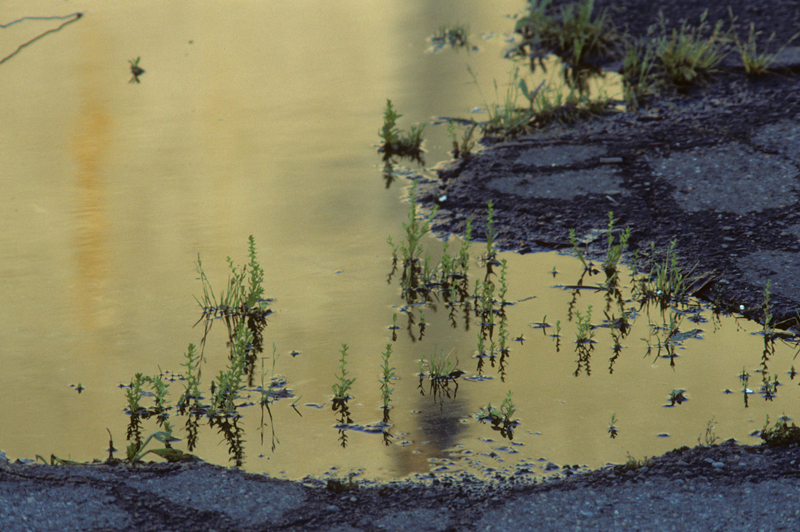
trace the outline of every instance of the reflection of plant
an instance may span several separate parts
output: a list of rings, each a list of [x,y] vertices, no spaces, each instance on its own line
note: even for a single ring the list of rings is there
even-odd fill
[[[670,402],[670,406],[674,406],[675,404],[679,405],[688,400],[685,395],[686,390],[680,389],[676,389],[671,391],[668,399]]]

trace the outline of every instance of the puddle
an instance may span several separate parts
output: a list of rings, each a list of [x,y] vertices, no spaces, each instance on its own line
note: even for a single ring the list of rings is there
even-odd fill
[[[488,477],[500,472],[544,473],[626,460],[693,444],[714,418],[718,436],[753,443],[767,413],[773,419],[796,410],[795,380],[789,378],[793,349],[778,343],[768,365],[783,384],[770,402],[758,396],[764,342],[757,325],[684,309],[680,334],[658,352],[665,331],[650,327],[642,310],[615,357],[612,329],[597,326],[593,340],[576,353],[574,317],[592,307],[591,325],[601,325],[606,302],[602,291],[557,288],[577,284],[583,267],[575,258],[554,254],[497,256],[508,261],[507,355],[476,359],[481,318],[462,305],[404,300],[392,266],[387,234],[400,242],[408,210],[400,177],[387,188],[375,144],[386,97],[402,113],[401,128],[440,116],[466,117],[482,102],[463,63],[467,60],[484,84],[507,79],[510,63],[501,59],[517,2],[489,7],[478,1],[453,8],[408,1],[388,16],[381,7],[321,7],[312,18],[287,5],[242,6],[234,12],[213,7],[176,12],[158,2],[139,2],[136,7],[113,3],[30,45],[2,65],[10,108],[0,119],[6,188],[1,201],[5,231],[0,239],[0,275],[7,280],[0,330],[4,370],[0,378],[0,395],[10,407],[0,411],[0,447],[11,459],[55,455],[80,461],[106,457],[109,430],[118,450],[126,447],[125,388],[136,373],[164,376],[172,406],[183,392],[183,353],[203,336],[195,296],[203,292],[194,265],[199,256],[213,287],[225,286],[229,273],[225,258],[245,264],[248,235],[254,235],[271,314],[263,331],[265,357],[277,348],[271,421],[262,426],[260,365],[235,430],[246,470],[293,478],[360,471],[369,478],[397,478],[417,473],[466,471]],[[423,53],[437,25],[468,19],[479,43],[480,51]],[[202,424],[191,452],[212,463],[231,464],[223,427]],[[227,366],[226,330],[221,324],[214,327],[205,345],[204,388]],[[490,404],[499,410],[510,390],[519,422],[512,441],[475,417]],[[420,387],[420,357],[449,356],[465,374],[434,387],[426,376]],[[347,417],[331,408],[342,345],[347,343],[351,386]],[[431,162],[446,159],[451,143],[443,125],[426,129],[425,156]],[[391,417],[385,422],[381,384],[386,343],[392,344]],[[8,11],[8,20],[49,12],[35,1]],[[469,294],[484,274],[476,260],[482,244],[472,244]],[[186,418],[171,412],[179,449],[187,450]],[[438,260],[443,242],[427,235],[420,243]],[[664,409],[673,390],[682,390],[686,401]],[[144,73],[132,84],[130,66],[138,57]],[[141,430],[145,437],[158,427],[149,418]],[[353,31],[345,42],[338,33],[342,23]],[[608,437],[612,412],[617,437]],[[266,386],[274,375],[268,357]],[[743,368],[751,375],[745,386],[740,379]],[[453,236],[450,253],[462,244]],[[552,337],[560,321],[561,340]]]

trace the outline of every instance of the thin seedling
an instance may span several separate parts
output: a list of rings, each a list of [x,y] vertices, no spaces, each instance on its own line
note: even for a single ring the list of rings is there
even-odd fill
[[[590,304],[584,316],[580,311],[576,311],[575,313],[577,329],[576,334],[576,343],[580,345],[584,344],[593,343],[594,332],[594,328],[591,322],[592,307]]]
[[[356,378],[349,378],[346,376],[350,373],[346,370],[346,365],[350,363],[347,361],[348,351],[347,353],[348,348],[347,344],[342,344],[340,363],[339,362],[340,373],[336,377],[339,382],[333,385],[332,389],[334,394],[333,404],[334,408],[338,405],[342,405],[352,398],[350,395],[350,391],[354,382],[356,381]]]
[[[394,378],[394,372],[395,368],[390,366],[390,359],[392,352],[392,345],[388,342],[385,350],[382,354],[382,359],[383,363],[381,367],[382,375],[380,380],[381,386],[380,388],[383,405],[383,409],[388,413],[391,395],[394,390],[389,384]]]
[[[750,23],[748,37],[746,43],[741,41],[736,30],[736,20],[730,7],[728,9],[731,20],[731,31],[736,49],[739,54],[747,75],[754,77],[766,73],[778,55],[794,40],[800,35],[800,33],[793,35],[777,52],[773,53],[762,52],[758,54],[756,41],[761,32],[755,30],[754,23]],[[767,46],[773,41],[775,37],[774,31],[766,41]]]

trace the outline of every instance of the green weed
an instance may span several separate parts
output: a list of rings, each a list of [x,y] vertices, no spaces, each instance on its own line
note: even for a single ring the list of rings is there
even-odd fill
[[[654,461],[650,458],[646,457],[641,460],[637,460],[628,452],[626,463],[618,467],[623,471],[634,471],[639,469],[643,467],[651,467]]]
[[[129,60],[130,68],[132,76],[128,83],[140,83],[139,77],[146,72],[139,66],[140,58],[139,56],[134,60]]]
[[[612,413],[611,416],[608,429],[607,428],[608,432],[611,439],[615,439],[620,431],[616,428],[616,424],[618,420],[615,413]]]
[[[443,353],[443,348],[439,350],[435,346],[432,356],[427,360],[428,370],[428,374],[431,380],[437,381],[442,381],[453,380],[461,376],[464,372],[458,369],[458,359],[450,360],[453,350],[445,357]],[[420,364],[424,363],[424,354]]]
[[[719,440],[718,436],[716,435],[715,430],[717,423],[713,415],[712,418],[708,421],[706,426],[705,433],[698,436],[697,440],[699,445],[711,446],[715,445]]]
[[[184,375],[184,384],[185,388],[183,393],[178,402],[182,414],[191,402],[197,403],[201,398],[201,394],[199,389],[200,377],[198,370],[200,360],[200,356],[195,350],[195,345],[190,343],[184,356],[186,360],[182,365],[187,369]]]
[[[594,336],[594,328],[591,322],[592,307],[590,304],[584,316],[580,311],[576,311],[575,313],[577,329],[576,336],[576,343],[580,345],[581,344],[591,343]]]
[[[787,423],[788,419],[785,415],[777,421],[773,427],[769,427],[769,416],[767,415],[764,427],[761,432],[761,437],[764,441],[766,445],[773,447],[778,447],[794,445],[800,445],[800,429],[793,422],[790,427]]]
[[[659,25],[662,34],[654,39],[653,44],[656,57],[667,78],[676,85],[688,85],[700,80],[715,68],[726,56],[725,46],[728,42],[729,38],[728,34],[722,32],[722,20],[717,21],[712,31],[706,19],[707,15],[707,9],[701,16],[699,26],[690,26],[685,20],[681,25],[680,29],[674,29],[669,35],[666,30],[666,21],[660,13]],[[704,37],[710,31],[710,36]]]
[[[657,59],[654,47],[641,40],[634,40],[628,39],[625,43],[625,52],[623,58],[622,78],[624,99],[627,106],[630,110],[637,110],[647,98],[658,93],[662,84],[657,76]]]
[[[221,371],[212,384],[212,409],[212,416],[231,417],[238,417],[236,400],[240,398],[241,391],[245,388],[244,378],[247,361],[247,355],[251,348],[254,334],[245,327],[244,323],[239,323],[235,333],[231,357],[225,371]]]
[[[520,424],[519,420],[512,417],[516,411],[512,398],[512,391],[509,390],[506,397],[501,403],[500,408],[494,408],[490,403],[479,412],[475,417],[481,422],[490,422],[493,430],[499,431],[504,438],[513,439],[513,429]]]
[[[486,225],[485,233],[487,242],[487,252],[485,257],[487,262],[492,262],[496,256],[496,252],[494,249],[494,242],[498,233],[494,228],[495,218],[495,214],[494,205],[492,200],[488,200],[487,208]]]
[[[569,232],[569,240],[573,250],[578,258],[581,262],[584,268],[584,271],[588,271],[590,268],[585,259],[584,255],[584,251],[579,247],[579,243],[577,238],[575,229],[570,227]]]
[[[171,447],[171,443],[180,440],[172,436],[172,428],[167,424],[166,430],[154,432],[142,443],[133,442],[128,445],[126,451],[126,459],[129,463],[134,464],[140,463],[144,456],[151,453],[161,457],[169,462],[179,462],[198,459],[196,456]],[[165,445],[163,448],[149,449],[145,450],[147,446],[153,439]]]
[[[473,137],[474,132],[478,125],[476,122],[472,121],[469,125],[465,125],[460,140],[460,142],[455,130],[455,123],[452,119],[448,124],[447,130],[452,142],[453,149],[452,152],[454,158],[470,159],[471,155],[476,143]]]
[[[390,381],[394,379],[394,372],[395,368],[390,366],[390,359],[392,352],[392,345],[387,342],[386,349],[382,354],[383,363],[381,367],[382,371],[382,376],[379,382],[381,383],[381,387],[380,387],[384,410],[388,412],[391,395],[394,389],[389,386]]]
[[[404,267],[409,267],[417,261],[422,251],[420,241],[424,235],[428,233],[430,229],[430,225],[437,210],[436,206],[426,220],[420,220],[417,212],[418,208],[415,193],[417,184],[416,180],[412,185],[409,193],[410,197],[410,211],[408,217],[408,222],[404,222],[402,225],[406,233],[406,239],[399,245],[403,258]]]
[[[628,226],[620,236],[619,242],[615,244],[615,238],[613,233],[614,227],[614,220],[613,213],[611,210],[608,215],[607,242],[607,255],[602,267],[607,277],[607,284],[611,286],[617,278],[618,274],[618,265],[623,252],[627,247],[627,243],[630,237],[630,229]]]
[[[736,30],[736,20],[730,7],[728,9],[731,20],[731,31],[737,51],[739,54],[745,69],[746,75],[755,77],[766,73],[769,68],[779,54],[794,40],[800,35],[800,32],[794,35],[776,53],[757,52],[756,38],[760,35],[760,31],[756,32],[753,23],[750,24],[748,38],[746,42],[741,41]],[[767,40],[767,45],[773,41],[775,37],[774,31]]]
[[[585,65],[589,59],[609,56],[614,54],[620,42],[620,37],[610,17],[605,10],[593,17],[594,0],[582,0],[577,4],[565,4],[557,15],[550,5],[550,0],[529,0],[529,14],[517,20],[515,31],[522,36],[522,42],[518,47],[518,53],[530,57],[532,71],[535,67],[535,61],[542,63],[542,58],[548,53],[554,53],[571,65],[577,66]]]
[[[256,358],[256,354],[263,350],[262,344],[261,331],[266,325],[266,318],[271,312],[269,305],[271,300],[263,298],[264,292],[263,284],[264,272],[258,261],[254,237],[250,234],[248,247],[249,263],[240,267],[236,267],[230,257],[226,258],[230,272],[226,289],[220,291],[218,299],[204,271],[199,256],[196,265],[196,270],[199,274],[203,290],[202,298],[194,297],[203,312],[199,322],[204,320],[204,334],[201,343],[201,353],[197,360],[201,360],[206,340],[214,322],[220,318],[226,323],[232,358],[236,332],[245,323],[252,335],[252,341],[247,350],[248,367],[251,368]]]
[[[649,255],[650,271],[635,282],[634,291],[643,301],[658,300],[664,308],[674,301],[681,301],[686,298],[693,279],[689,277],[689,273],[685,273],[681,267],[679,257],[675,250],[676,242],[674,239],[664,254],[663,258],[660,262],[656,257],[655,246],[652,242]]]
[[[392,105],[391,100],[387,99],[387,103],[384,112],[384,120],[382,128],[378,133],[383,142],[379,148],[379,152],[384,152],[386,159],[393,155],[418,157],[421,152],[422,136],[425,128],[424,124],[416,126],[412,126],[408,132],[398,129],[396,125],[397,119],[403,116],[395,111]]]
[[[339,382],[333,385],[332,389],[334,394],[334,406],[345,403],[351,398],[350,391],[356,378],[346,378],[349,373],[346,369],[346,365],[350,363],[347,360],[347,352],[348,348],[347,344],[342,344],[340,363],[339,366],[340,370],[340,374],[336,377]]]
[[[469,251],[472,235],[472,218],[468,217],[466,221],[465,230],[461,249],[459,250],[458,263],[461,269],[461,275],[467,278],[469,267],[469,257],[470,259]]]

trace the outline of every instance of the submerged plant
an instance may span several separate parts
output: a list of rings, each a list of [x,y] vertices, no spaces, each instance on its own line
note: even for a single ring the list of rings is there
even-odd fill
[[[431,38],[432,43],[448,44],[454,47],[462,47],[466,46],[468,42],[469,25],[465,24],[458,23],[451,25],[440,25],[436,33]]]
[[[139,77],[146,72],[139,65],[140,57],[138,57],[134,60],[129,60],[130,68],[132,76],[128,83],[140,83]]]

